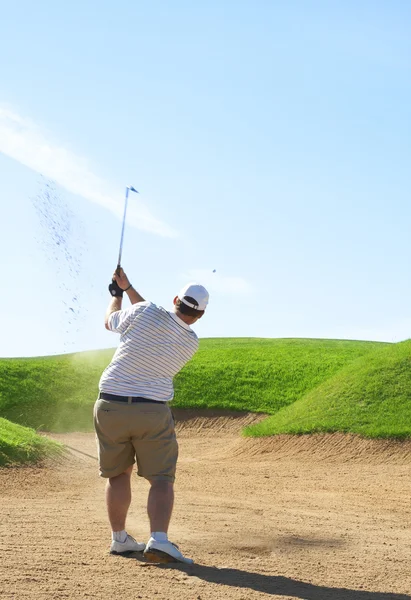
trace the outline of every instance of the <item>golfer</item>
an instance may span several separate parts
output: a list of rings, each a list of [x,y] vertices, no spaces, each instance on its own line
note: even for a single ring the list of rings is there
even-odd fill
[[[174,502],[174,484],[178,451],[173,418],[168,404],[174,396],[173,378],[192,357],[198,349],[198,337],[190,327],[203,315],[209,299],[208,291],[199,284],[187,284],[174,299],[174,310],[170,312],[142,298],[130,283],[122,268],[114,276],[109,288],[112,297],[104,319],[107,330],[120,334],[120,343],[111,362],[102,374],[99,386],[99,396],[94,407],[94,421],[98,444],[100,475],[107,479],[106,496],[108,516],[112,531],[111,554],[143,552],[147,559],[158,562],[180,561],[191,565],[192,560],[183,556],[176,545],[168,541],[168,530]],[[147,479],[151,485],[148,497],[147,508],[151,531],[151,536],[147,544],[137,542],[126,532],[126,519],[131,500],[131,477],[134,462],[137,462],[137,474]],[[133,306],[122,310],[122,297],[125,290]]]

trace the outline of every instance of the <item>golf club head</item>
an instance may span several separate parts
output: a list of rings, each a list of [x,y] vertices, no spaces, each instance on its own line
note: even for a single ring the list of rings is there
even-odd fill
[[[132,186],[128,186],[129,190],[136,193],[139,193],[138,190],[137,190]]]

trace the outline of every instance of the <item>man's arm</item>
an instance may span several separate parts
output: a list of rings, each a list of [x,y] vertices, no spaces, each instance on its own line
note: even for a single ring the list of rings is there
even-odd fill
[[[105,315],[105,328],[109,330],[110,330],[109,325],[109,318],[111,314],[120,310],[121,310],[122,304],[122,297],[113,297],[110,302]]]

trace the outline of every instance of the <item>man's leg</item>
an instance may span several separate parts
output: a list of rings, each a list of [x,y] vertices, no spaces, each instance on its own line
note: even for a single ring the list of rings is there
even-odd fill
[[[126,519],[131,500],[131,476],[133,469],[133,464],[129,468],[118,476],[109,478],[106,485],[106,499],[108,515],[112,531],[112,541],[110,553],[115,554],[125,554],[129,552],[142,552],[145,548],[145,544],[137,542],[126,532],[125,527]]]
[[[155,562],[172,562],[177,561],[189,564],[193,563],[192,559],[184,557],[177,547],[168,540],[168,529],[171,517],[174,501],[174,486],[171,481],[163,480],[149,480],[151,485],[150,491],[148,497],[147,510],[150,522],[151,532],[151,536],[145,551],[145,555],[148,560]]]
[[[168,540],[168,530],[174,503],[174,481],[178,456],[178,446],[175,434],[173,419],[168,405],[158,404],[155,409],[154,418],[150,428],[146,426],[146,430],[151,430],[151,436],[148,441],[146,435],[143,440],[136,440],[134,444],[136,452],[138,467],[138,474],[146,478],[151,485],[148,498],[147,509],[150,522],[151,536],[146,546],[145,556],[149,561],[158,562],[166,562],[177,561],[192,564],[192,560],[184,557],[177,547]],[[152,419],[150,406],[150,413],[147,413],[147,420]]]
[[[115,477],[109,478],[106,485],[106,500],[109,520],[113,532],[119,532],[125,529],[125,524],[128,511],[131,501],[131,476],[133,469],[133,464],[126,471]]]
[[[167,534],[173,508],[174,500],[174,486],[172,482],[165,480],[150,480],[151,486],[148,497],[147,510],[150,522],[151,532],[163,532]]]

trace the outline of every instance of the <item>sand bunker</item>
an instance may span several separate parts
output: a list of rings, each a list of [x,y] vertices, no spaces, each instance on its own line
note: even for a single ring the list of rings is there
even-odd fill
[[[363,440],[355,436],[331,435],[293,437],[287,436],[258,440],[241,438],[239,432],[244,425],[258,421],[262,416],[216,412],[187,411],[176,415],[180,446],[180,458],[176,486],[176,503],[170,535],[197,564],[191,567],[158,567],[146,565],[139,556],[127,559],[108,555],[109,533],[104,504],[104,481],[98,478],[94,435],[79,433],[52,436],[68,445],[70,451],[64,460],[42,468],[0,469],[1,551],[0,598],[31,599],[89,598],[107,600],[123,597],[150,599],[195,600],[276,598],[283,600],[411,600],[410,549],[411,544],[410,525],[411,467],[410,444]],[[133,500],[127,528],[138,539],[146,540],[149,534],[145,506],[148,483],[133,477]]]

